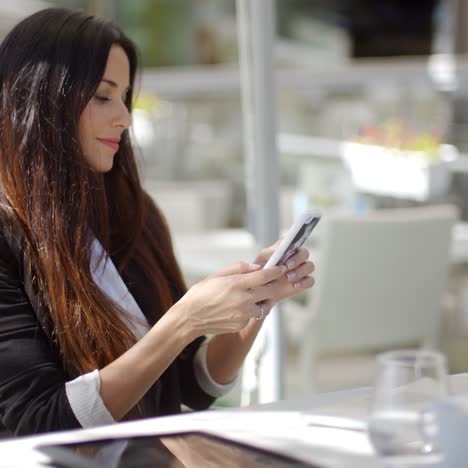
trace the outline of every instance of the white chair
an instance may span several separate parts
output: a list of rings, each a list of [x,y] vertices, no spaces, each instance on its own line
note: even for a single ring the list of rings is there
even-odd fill
[[[440,205],[423,207],[375,211],[365,215],[346,214],[325,216],[322,221],[320,241],[319,257],[316,261],[315,287],[308,291],[306,306],[300,306],[291,301],[285,304],[285,324],[290,337],[295,334],[299,344],[299,370],[304,391],[310,393],[316,391],[316,365],[318,354],[327,351],[375,351],[387,348],[414,345],[437,345],[441,320],[441,301],[447,285],[449,252],[452,229],[457,217],[457,211],[454,206]]]

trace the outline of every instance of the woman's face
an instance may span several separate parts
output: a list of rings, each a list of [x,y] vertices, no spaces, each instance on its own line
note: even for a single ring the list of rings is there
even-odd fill
[[[113,45],[110,50],[104,74],[95,94],[88,103],[80,116],[79,125],[79,140],[85,159],[93,170],[100,173],[104,173],[112,170],[114,157],[119,147],[119,143],[122,132],[130,126],[131,118],[125,103],[126,94],[129,88],[130,69],[127,55],[119,45]]]

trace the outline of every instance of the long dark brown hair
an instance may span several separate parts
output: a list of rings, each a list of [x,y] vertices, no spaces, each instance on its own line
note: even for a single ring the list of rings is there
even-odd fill
[[[30,260],[33,283],[41,306],[48,311],[53,331],[53,339],[61,353],[65,369],[72,375],[102,367],[113,361],[136,341],[124,322],[121,310],[93,282],[90,266],[91,245],[95,236],[113,258],[118,258],[119,270],[124,270],[130,261],[135,263],[154,289],[154,307],[162,314],[187,290],[175,259],[166,223],[156,206],[142,189],[128,131],[124,131],[112,170],[105,174],[97,174],[86,164],[78,139],[78,124],[82,111],[93,96],[102,78],[111,46],[116,44],[122,47],[129,59],[131,88],[127,95],[126,104],[130,111],[137,67],[137,53],[131,41],[112,22],[78,11],[56,8],[39,11],[19,23],[6,37],[0,47],[0,151],[1,213],[3,218],[14,222],[15,229],[21,233],[21,248]]]

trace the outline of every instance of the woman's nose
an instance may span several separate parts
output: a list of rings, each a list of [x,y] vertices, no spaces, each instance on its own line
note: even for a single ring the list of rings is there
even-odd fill
[[[127,107],[124,102],[123,102],[119,104],[119,108],[113,121],[113,126],[127,128],[131,125],[131,115]]]

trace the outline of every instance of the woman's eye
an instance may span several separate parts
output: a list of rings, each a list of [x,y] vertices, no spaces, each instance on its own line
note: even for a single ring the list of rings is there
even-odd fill
[[[110,101],[110,98],[104,96],[96,95],[95,94],[94,98],[100,102],[105,102]]]

